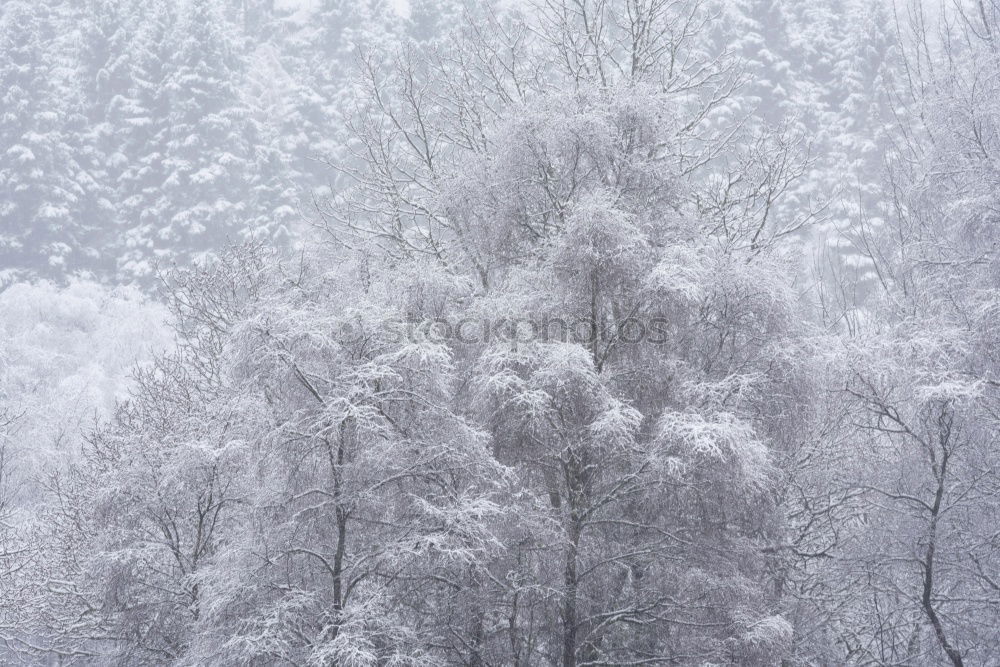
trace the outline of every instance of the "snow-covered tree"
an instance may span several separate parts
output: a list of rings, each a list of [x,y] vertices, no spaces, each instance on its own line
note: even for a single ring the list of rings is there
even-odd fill
[[[120,260],[122,271],[138,276],[151,275],[158,258],[189,260],[244,238],[261,238],[281,242],[286,240],[288,219],[293,212],[285,203],[280,163],[271,156],[265,129],[258,125],[239,91],[242,61],[227,30],[232,28],[211,1],[195,0],[182,6],[176,18],[164,27],[153,23],[154,32],[147,37],[152,53],[141,61],[149,66],[140,79],[149,99],[143,106],[150,111],[148,141],[140,144],[145,153],[136,163],[134,186],[128,198],[127,249]]]
[[[956,4],[935,18],[918,7],[896,16],[906,74],[891,91],[898,125],[892,133],[891,169],[883,198],[892,205],[883,223],[862,225],[858,233],[878,289],[860,304],[862,313],[839,352],[830,352],[842,384],[843,403],[831,428],[830,462],[814,476],[816,490],[838,499],[840,517],[825,555],[833,559],[817,571],[815,601],[826,608],[826,625],[833,628],[840,661],[955,665],[987,663],[996,652],[996,636],[980,629],[994,625],[999,606],[994,581],[997,555],[989,518],[993,515],[997,483],[994,438],[997,414],[993,364],[995,295],[994,170],[990,156],[995,146],[996,113],[989,99],[998,63],[989,36],[997,24],[988,3]]]
[[[375,294],[358,290],[359,308],[345,308],[331,285],[343,286],[344,275],[329,276],[308,266],[288,275],[258,248],[244,248],[203,267],[170,276],[166,284],[180,347],[136,375],[137,387],[108,424],[91,435],[82,461],[50,479],[51,499],[37,538],[44,549],[32,571],[39,580],[20,649],[82,655],[117,664],[184,661],[235,664],[281,660],[318,662],[382,659],[418,661],[436,651],[438,638],[426,621],[448,606],[455,579],[469,578],[498,546],[487,526],[503,510],[493,497],[505,490],[506,471],[491,458],[486,436],[452,410],[454,382],[448,351],[442,345],[399,337],[402,315],[393,309],[385,286],[386,311],[372,310]]]
[[[60,48],[60,15],[52,2],[6,2],[0,11],[0,48],[4,55],[0,68],[0,87],[3,111],[0,120],[0,242],[4,267],[0,267],[6,276],[49,274],[53,269],[66,270],[82,258],[75,255],[85,244],[82,228],[73,225],[86,192],[78,180],[79,167],[67,136],[67,118],[70,110],[61,90],[68,78],[62,62],[52,54]]]
[[[686,67],[671,70],[667,53],[681,53],[696,40],[680,26],[700,24],[699,9],[642,2],[627,9],[604,3],[552,3],[536,17],[495,17],[485,26],[475,23],[425,60],[409,49],[386,64],[374,56],[364,62],[370,95],[355,128],[368,165],[354,174],[358,189],[328,210],[328,231],[347,246],[367,242],[392,258],[430,257],[446,273],[471,284],[462,300],[415,313],[423,321],[473,314],[475,321],[509,322],[508,336],[460,346],[479,398],[473,415],[494,435],[496,457],[513,469],[525,494],[522,513],[536,529],[506,530],[508,551],[500,565],[511,572],[489,586],[492,598],[473,619],[478,650],[500,662],[578,664],[633,660],[725,660],[766,663],[789,651],[792,629],[768,580],[766,552],[777,542],[780,523],[770,493],[774,474],[772,449],[784,446],[785,411],[772,412],[764,397],[776,393],[790,397],[799,370],[780,350],[797,335],[789,274],[781,266],[781,241],[791,230],[768,216],[766,206],[724,207],[726,220],[699,204],[697,179],[707,177],[729,134],[704,120],[732,93],[735,81],[725,62],[684,60]],[[779,198],[788,175],[757,162],[770,196]],[[538,334],[551,325],[562,332],[554,341]]]
[[[497,0],[307,0],[9,0],[0,7],[0,568],[0,663],[307,665],[993,664],[1000,599],[996,440],[1000,410],[997,235],[1000,134],[1000,4],[995,0],[954,0],[931,11],[924,3],[850,0]]]
[[[47,553],[46,487],[50,476],[79,461],[84,439],[97,423],[114,413],[116,402],[126,398],[131,386],[131,371],[171,344],[165,310],[134,289],[110,289],[89,281],[73,281],[63,289],[49,283],[11,285],[0,296],[0,318],[2,333],[0,356],[0,414],[6,415],[0,452],[0,498],[3,514],[3,564],[0,570],[0,590],[9,613],[0,630],[8,651],[32,646],[28,628],[35,627],[38,592],[50,578],[57,579],[67,570],[55,568]],[[4,653],[4,661],[14,660],[14,654]]]

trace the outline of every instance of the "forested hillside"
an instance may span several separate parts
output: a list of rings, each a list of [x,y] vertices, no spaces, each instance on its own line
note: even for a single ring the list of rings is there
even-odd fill
[[[956,0],[932,7],[913,0],[44,0],[0,1],[0,663],[36,665],[562,665],[1000,665],[1000,331],[1000,210],[1000,0]]]

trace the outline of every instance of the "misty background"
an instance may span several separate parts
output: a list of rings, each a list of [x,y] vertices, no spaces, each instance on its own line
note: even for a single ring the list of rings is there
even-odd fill
[[[1000,539],[993,524],[1000,509],[997,212],[1000,154],[1000,5],[994,0],[283,0],[0,0],[0,661],[11,664],[586,665],[1000,664]],[[510,337],[465,341],[433,335],[432,322],[552,321],[587,322],[589,338],[572,342]],[[655,325],[666,338],[625,341],[624,328]]]

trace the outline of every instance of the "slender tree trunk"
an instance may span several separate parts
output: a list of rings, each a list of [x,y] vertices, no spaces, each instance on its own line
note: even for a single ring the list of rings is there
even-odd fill
[[[562,463],[566,486],[565,525],[567,542],[565,555],[563,577],[563,601],[561,613],[562,629],[562,667],[576,667],[577,663],[578,591],[578,553],[582,529],[581,525],[580,510],[584,484],[576,451],[571,447],[563,453]]]
[[[948,639],[940,619],[933,605],[932,597],[934,582],[934,565],[937,535],[937,525],[944,489],[944,466],[938,475],[938,485],[932,510],[928,544],[925,552],[923,586],[921,602],[923,610],[934,630],[937,640],[954,667],[963,667],[964,663],[960,651],[953,646]]]
[[[576,647],[578,574],[577,569],[578,550],[580,533],[574,508],[570,515],[569,540],[566,556],[564,574],[563,631],[563,667],[576,667]]]
[[[333,602],[337,618],[331,637],[335,639],[339,631],[344,604],[343,595],[343,570],[346,551],[346,540],[348,517],[348,513],[343,504],[343,493],[340,481],[340,477],[345,455],[345,439],[347,435],[347,425],[343,422],[340,426],[335,459],[328,441],[327,448],[330,458],[335,508],[335,517],[337,533],[336,548],[333,561]]]

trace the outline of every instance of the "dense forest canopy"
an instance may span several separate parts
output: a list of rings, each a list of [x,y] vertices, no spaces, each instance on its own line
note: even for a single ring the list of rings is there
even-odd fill
[[[49,665],[562,665],[1000,665],[1000,330],[1000,166],[1000,0],[408,0],[4,0],[0,19],[0,663]]]

